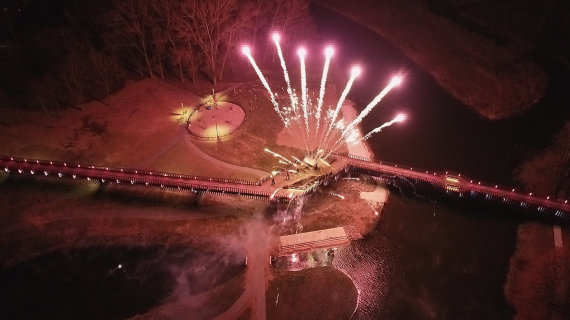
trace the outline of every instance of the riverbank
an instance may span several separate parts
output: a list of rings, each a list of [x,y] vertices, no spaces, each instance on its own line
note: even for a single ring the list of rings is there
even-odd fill
[[[505,285],[505,293],[511,304],[516,308],[516,319],[564,319],[570,316],[570,310],[566,302],[570,300],[570,226],[566,225],[556,226],[534,222],[526,222],[519,225],[517,235],[517,247],[510,261],[507,281]],[[570,137],[570,121],[565,125],[548,146],[529,157],[515,172],[516,179],[528,189],[538,193],[555,195],[560,199],[565,199],[569,194],[569,177],[565,173],[566,169],[567,155],[561,150],[567,150]]]
[[[266,294],[268,319],[351,319],[358,304],[358,292],[350,278],[340,271],[331,267],[321,267],[302,270],[297,272],[276,272],[273,279],[270,283]]]
[[[567,303],[570,292],[570,250],[568,246],[570,239],[568,226],[562,227],[562,247],[554,247],[553,226],[532,222],[520,224],[517,234],[517,248],[510,260],[507,280],[504,288],[507,299],[515,307],[516,313],[515,319],[565,319],[570,313]]]
[[[544,70],[518,51],[496,42],[432,11],[421,1],[409,1],[405,3],[398,1],[384,1],[380,3],[364,0],[346,2],[336,1],[313,1],[318,5],[350,19],[372,30],[390,42],[434,78],[440,86],[466,105],[471,107],[483,117],[494,120],[508,118],[523,112],[537,103],[543,96],[548,80]]]

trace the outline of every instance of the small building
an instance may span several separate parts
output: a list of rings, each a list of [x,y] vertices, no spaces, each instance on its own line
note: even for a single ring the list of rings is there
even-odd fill
[[[339,246],[345,245],[350,242],[343,227],[335,227],[337,228],[326,229],[315,231],[282,236],[280,238],[280,249],[279,253],[281,256],[324,248],[335,248]]]

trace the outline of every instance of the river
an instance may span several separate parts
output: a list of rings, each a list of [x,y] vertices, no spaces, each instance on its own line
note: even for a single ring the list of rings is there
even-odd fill
[[[346,269],[359,287],[361,296],[354,319],[511,319],[515,311],[508,305],[503,292],[510,257],[516,247],[516,230],[519,220],[516,216],[506,214],[499,208],[437,202],[433,199],[420,199],[392,192],[378,224],[371,234],[339,251],[334,262],[337,267]],[[355,62],[365,66],[365,72],[354,85],[349,97],[362,108],[377,94],[393,75],[403,71],[406,77],[404,84],[391,92],[363,121],[363,131],[368,132],[401,111],[408,113],[408,121],[391,127],[367,140],[377,159],[433,170],[451,170],[484,181],[513,185],[512,173],[525,157],[547,144],[552,134],[558,131],[568,114],[569,96],[570,84],[565,73],[555,67],[545,66],[552,80],[542,101],[529,112],[509,120],[487,121],[442,90],[432,78],[381,37],[356,23],[326,9],[312,7],[322,39],[331,39],[340,44],[335,62],[347,68]]]

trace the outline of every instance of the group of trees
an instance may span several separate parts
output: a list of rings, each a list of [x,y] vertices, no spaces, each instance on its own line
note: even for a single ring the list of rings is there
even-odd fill
[[[555,136],[552,143],[544,149],[529,157],[516,171],[517,180],[523,184],[527,189],[540,194],[546,194],[563,199],[567,199],[570,195],[570,120],[567,120],[565,124],[560,131]]]
[[[294,38],[308,36],[306,30],[312,27],[307,0],[121,0],[86,1],[63,0],[54,8],[48,8],[57,14],[32,28],[28,24],[46,4],[39,0],[33,2],[21,14],[36,10],[36,15],[10,20],[11,38],[14,64],[20,66],[19,77],[13,77],[20,85],[20,96],[28,97],[28,104],[40,105],[46,110],[68,105],[81,106],[85,101],[108,95],[129,77],[161,77],[176,76],[180,81],[193,80],[203,77],[214,83],[223,79],[224,73],[231,63],[232,56],[239,51],[237,47],[243,42],[264,44],[267,40],[267,34],[272,30],[282,31]],[[5,96],[15,96],[4,87]]]

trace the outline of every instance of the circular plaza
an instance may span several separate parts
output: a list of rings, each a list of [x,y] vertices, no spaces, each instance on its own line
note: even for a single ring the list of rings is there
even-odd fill
[[[218,139],[222,139],[236,130],[243,122],[245,118],[245,112],[239,105],[228,102],[215,102],[201,105],[193,110],[188,119],[188,129],[191,134],[197,137],[209,140]]]

